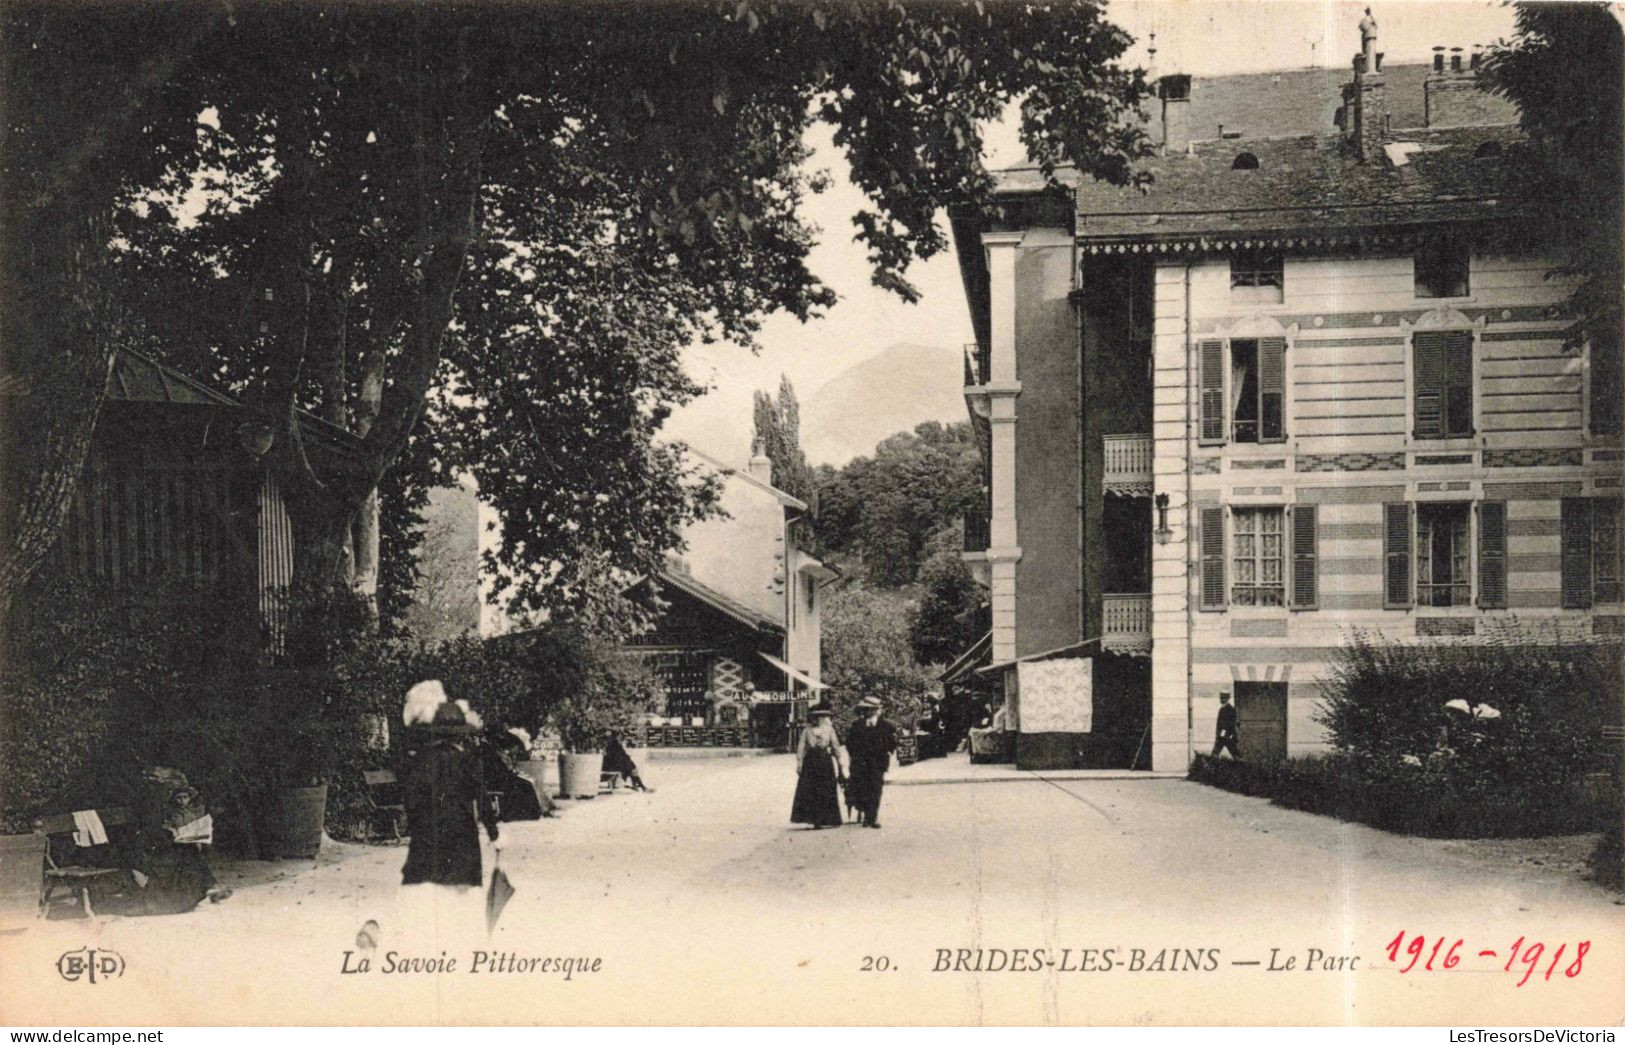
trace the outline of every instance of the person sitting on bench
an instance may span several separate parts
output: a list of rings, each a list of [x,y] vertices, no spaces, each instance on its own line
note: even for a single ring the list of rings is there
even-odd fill
[[[638,768],[624,747],[619,732],[611,732],[606,741],[602,768],[604,775],[616,774],[629,780],[634,790],[652,793],[654,789],[646,786],[640,777]]]
[[[528,734],[520,729],[488,731],[482,745],[484,778],[487,791],[500,793],[499,820],[505,822],[540,819],[555,813],[551,800],[540,794],[531,781],[517,772],[516,766],[526,753],[529,746]]]

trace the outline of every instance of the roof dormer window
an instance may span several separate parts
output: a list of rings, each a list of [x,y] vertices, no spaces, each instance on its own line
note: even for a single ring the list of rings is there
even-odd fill
[[[1250,152],[1242,152],[1235,157],[1232,166],[1232,170],[1257,170],[1259,167],[1259,162],[1257,156]]]

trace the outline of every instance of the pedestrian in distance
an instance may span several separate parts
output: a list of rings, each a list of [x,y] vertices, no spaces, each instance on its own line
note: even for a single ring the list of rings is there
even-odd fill
[[[1227,751],[1231,757],[1239,759],[1237,716],[1236,708],[1231,704],[1231,693],[1221,692],[1219,709],[1217,719],[1215,743],[1212,750],[1212,757],[1218,757],[1222,751]]]
[[[615,773],[629,781],[634,790],[653,794],[654,789],[646,785],[641,778],[636,764],[627,751],[618,731],[611,731],[607,737],[602,766],[603,773]]]
[[[881,826],[878,817],[886,772],[898,744],[895,727],[882,717],[882,706],[878,699],[866,697],[856,706],[860,717],[848,730],[846,746],[850,763],[850,780],[847,790],[848,803],[857,809],[861,823],[866,827],[877,829]]]
[[[845,783],[847,775],[847,755],[832,724],[832,713],[828,707],[814,707],[809,713],[810,724],[803,730],[797,750],[797,766],[798,778],[792,808],[791,823],[805,824],[817,829],[841,826],[843,820],[837,793],[838,785]]]
[[[403,717],[408,732],[399,773],[410,841],[402,876],[402,929],[409,934],[447,934],[454,938],[478,933],[484,918],[483,870],[479,830],[482,823],[494,848],[501,849],[496,812],[484,789],[482,759],[475,739],[482,722],[464,701],[449,702],[439,681],[425,681],[409,690]]]

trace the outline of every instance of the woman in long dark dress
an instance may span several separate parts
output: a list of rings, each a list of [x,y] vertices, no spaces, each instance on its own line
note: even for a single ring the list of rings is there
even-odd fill
[[[422,683],[409,694],[405,720],[409,728],[400,774],[410,843],[402,875],[403,928],[409,932],[459,936],[476,930],[483,918],[483,872],[479,836],[482,823],[492,843],[500,849],[498,821],[484,791],[482,765],[474,741],[479,719],[457,703],[446,701],[439,683]]]
[[[843,823],[836,787],[846,777],[846,754],[833,727],[830,710],[820,708],[810,711],[811,724],[803,731],[797,752],[798,778],[792,809],[791,823],[809,824],[816,829],[839,826]]]

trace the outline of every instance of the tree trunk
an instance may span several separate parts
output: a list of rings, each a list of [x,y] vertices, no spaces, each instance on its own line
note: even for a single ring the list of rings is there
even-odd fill
[[[376,610],[379,576],[379,498],[376,488],[369,495],[357,516],[354,528],[353,546],[354,550],[354,585],[357,591],[366,597]]]
[[[13,337],[33,340],[36,346],[16,376],[27,387],[0,402],[5,411],[0,486],[5,504],[0,510],[0,621],[10,613],[16,597],[42,563],[63,527],[86,461],[116,352],[103,286],[106,224],[100,214],[78,219],[74,233],[59,231],[43,244],[13,245],[8,267],[26,265],[38,272],[60,272],[54,293],[29,302],[18,290],[16,269],[7,273],[6,299],[14,306]]]

